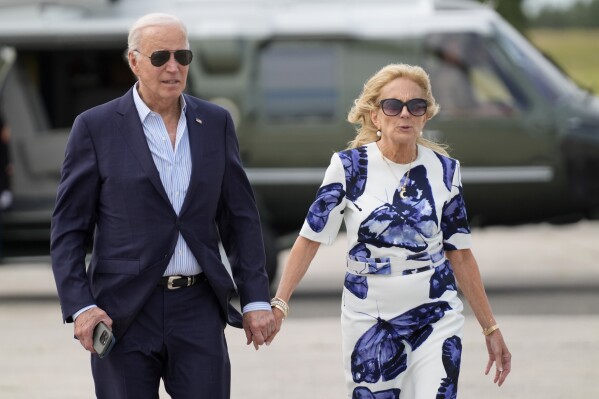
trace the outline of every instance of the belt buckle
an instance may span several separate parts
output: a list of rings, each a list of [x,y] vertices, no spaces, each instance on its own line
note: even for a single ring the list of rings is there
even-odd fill
[[[181,288],[180,286],[175,286],[173,285],[174,281],[179,279],[182,277],[178,276],[169,276],[167,283],[167,289],[171,290],[175,290]]]

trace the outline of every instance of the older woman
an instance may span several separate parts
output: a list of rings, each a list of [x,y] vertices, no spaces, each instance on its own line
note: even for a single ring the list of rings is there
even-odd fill
[[[444,147],[422,138],[422,131],[427,121],[437,113],[439,107],[433,98],[428,75],[421,67],[394,63],[385,67],[368,80],[347,119],[358,126],[357,135],[347,150],[334,154],[315,201],[311,206],[300,234],[291,251],[273,302],[278,331],[288,310],[287,302],[309,266],[321,243],[328,244],[334,241],[343,219],[346,225],[348,245],[347,266],[342,303],[342,331],[348,398],[405,398],[451,398],[456,397],[462,347],[463,307],[457,293],[457,285],[462,290],[482,328],[489,355],[486,373],[496,364],[494,382],[501,385],[511,370],[511,356],[495,320],[482,283],[476,261],[470,249],[471,242],[460,178],[460,162],[449,157]]]

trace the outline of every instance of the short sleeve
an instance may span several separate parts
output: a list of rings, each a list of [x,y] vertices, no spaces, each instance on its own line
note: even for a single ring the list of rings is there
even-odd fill
[[[316,198],[311,205],[301,230],[300,235],[308,239],[328,245],[334,242],[340,229],[343,218],[343,213],[347,203],[346,194],[346,187],[344,167],[338,154],[333,154],[330,164],[326,171],[324,179],[316,195]]]
[[[467,218],[466,206],[463,195],[463,189],[461,183],[460,165],[458,161],[453,176],[451,189],[449,197],[443,208],[441,222],[441,227],[444,241],[443,245],[445,250],[467,249],[471,247],[471,240],[470,229]]]

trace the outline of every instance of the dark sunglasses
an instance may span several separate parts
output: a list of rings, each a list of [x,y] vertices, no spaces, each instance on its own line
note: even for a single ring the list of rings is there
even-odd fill
[[[180,65],[185,66],[189,65],[193,59],[193,55],[191,50],[177,50],[173,51],[165,50],[161,50],[153,52],[150,56],[145,55],[138,50],[133,50],[136,52],[149,58],[150,58],[151,64],[156,67],[160,67],[167,63],[170,59],[170,54],[173,53],[175,59]]]
[[[414,116],[422,116],[426,113],[428,104],[426,100],[418,98],[412,99],[404,103],[403,101],[396,99],[392,98],[390,99],[384,99],[380,101],[380,106],[384,114],[388,116],[396,116],[400,114],[405,106],[407,107],[409,113]]]

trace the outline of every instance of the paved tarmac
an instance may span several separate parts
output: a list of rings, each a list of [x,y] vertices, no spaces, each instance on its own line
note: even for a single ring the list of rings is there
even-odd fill
[[[531,304],[515,302],[513,311],[503,309],[497,318],[513,355],[513,371],[503,387],[497,388],[483,372],[486,362],[486,351],[480,328],[472,315],[467,313],[460,381],[460,398],[574,399],[599,397],[599,226],[599,222],[583,222],[558,226],[547,224],[477,229],[473,231],[474,250],[488,291],[517,296],[525,292],[556,292],[553,301],[559,304],[562,292],[592,292],[583,310],[561,304],[560,311],[531,314],[520,309]],[[345,398],[340,345],[340,331],[338,315],[315,306],[320,302],[331,305],[340,291],[344,272],[343,254],[345,249],[344,236],[331,246],[322,248],[291,302],[291,314],[275,342],[257,352],[246,345],[242,330],[227,328],[233,375],[232,398],[258,399],[267,398],[304,399],[309,398]],[[46,260],[33,259],[0,264],[0,399],[77,399],[94,397],[88,355],[72,337],[72,325],[63,325],[50,267]],[[534,300],[535,295],[524,296],[522,300]],[[161,399],[170,397],[161,389]],[[287,253],[280,254],[283,263]]]

